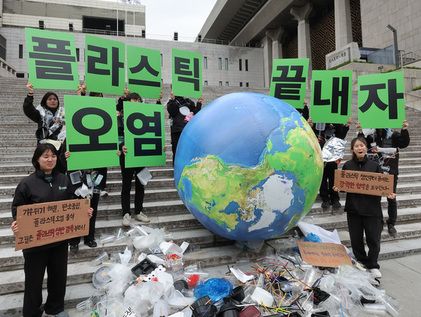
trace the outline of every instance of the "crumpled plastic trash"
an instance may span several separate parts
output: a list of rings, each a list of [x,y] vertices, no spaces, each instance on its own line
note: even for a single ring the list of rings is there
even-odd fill
[[[108,274],[111,279],[111,282],[107,284],[108,294],[111,296],[122,296],[124,291],[129,284],[133,281],[134,277],[132,273],[130,268],[122,264],[116,264],[112,265],[110,270]]]
[[[164,239],[166,233],[159,229],[153,229],[146,235],[138,236],[133,239],[133,244],[136,249],[141,250],[145,250],[155,248],[160,245]]]
[[[128,264],[131,259],[132,256],[132,252],[126,247],[123,253],[119,253],[119,256],[121,264],[126,265]]]

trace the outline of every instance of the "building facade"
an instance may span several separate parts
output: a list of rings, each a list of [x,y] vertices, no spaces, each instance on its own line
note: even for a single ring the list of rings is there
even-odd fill
[[[264,87],[263,74],[263,48],[234,46],[195,42],[191,43],[187,42],[155,40],[145,38],[145,7],[127,4],[96,0],[92,0],[86,5],[83,0],[69,0],[63,5],[61,1],[53,0],[0,0],[2,4],[2,24],[0,28],[0,43],[4,53],[3,59],[15,69],[18,77],[27,77],[27,71],[25,39],[25,27],[42,28],[48,30],[70,32],[74,33],[78,60],[80,80],[84,78],[84,55],[85,35],[90,34],[127,43],[125,44],[159,50],[162,55],[162,76],[164,83],[171,83],[171,48],[198,51],[203,55],[203,85],[218,86],[250,87],[259,88]]]
[[[419,59],[421,48],[421,36],[418,30],[421,23],[421,1],[416,0],[252,0],[218,0],[199,33],[197,41],[221,42],[233,45],[259,46],[263,48],[265,87],[270,83],[272,59],[306,57],[310,59],[310,69],[330,69],[352,61],[366,61],[374,63],[395,64],[400,55],[404,55],[403,64]],[[386,28],[389,23],[397,32],[397,49],[401,54],[395,54],[394,39],[390,28]]]

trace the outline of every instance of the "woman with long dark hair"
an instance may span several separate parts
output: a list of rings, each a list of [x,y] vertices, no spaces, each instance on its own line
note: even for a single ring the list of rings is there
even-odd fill
[[[65,140],[64,115],[64,108],[60,106],[59,98],[55,92],[47,92],[43,97],[39,105],[35,107],[33,103],[34,101],[34,90],[32,84],[27,83],[28,93],[23,104],[23,110],[26,116],[33,121],[38,124],[38,127],[35,134],[38,142],[39,142],[45,139],[58,140],[62,142]]]
[[[67,277],[68,241],[61,241],[37,247],[30,248],[23,250],[24,262],[25,284],[23,310],[23,317],[41,317],[44,309],[46,314],[55,316],[64,317],[69,316],[64,310],[64,301]],[[48,143],[37,145],[32,159],[32,163],[35,168],[35,172],[24,178],[19,184],[16,189],[12,205],[12,216],[14,220],[11,225],[11,229],[15,233],[19,232],[19,227],[16,221],[17,211],[17,207],[23,205],[71,199],[75,197],[74,196],[69,178],[65,175],[57,171],[56,167],[57,163],[57,151],[55,147]],[[47,285],[48,296],[43,310],[42,307],[42,287],[45,271],[46,268],[48,274]],[[92,208],[89,213],[92,214]]]
[[[347,220],[352,249],[356,260],[363,264],[376,279],[381,278],[381,273],[379,269],[378,258],[380,251],[381,234],[383,227],[383,215],[381,205],[381,196],[375,196],[366,194],[352,193],[347,193],[344,211],[347,212]],[[381,167],[377,162],[367,159],[367,144],[365,139],[361,137],[356,137],[351,142],[352,159],[346,162],[342,169],[345,170],[352,170],[366,172],[382,173]],[[396,193],[390,193],[387,197],[392,199],[396,197]],[[364,234],[368,249],[368,253],[366,253],[364,245]],[[334,190],[339,190],[335,186]]]

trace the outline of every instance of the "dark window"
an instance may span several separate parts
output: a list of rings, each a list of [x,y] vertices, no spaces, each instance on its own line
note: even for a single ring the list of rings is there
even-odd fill
[[[25,73],[16,73],[16,77],[19,78],[25,78]]]
[[[222,86],[222,81],[219,81],[219,86]]]
[[[78,48],[76,48],[76,56],[78,63],[80,60],[80,49]]]
[[[221,70],[222,70],[222,58],[218,58],[218,69]]]
[[[44,29],[44,21],[43,20],[39,20],[39,29]]]
[[[174,41],[178,41],[178,32],[174,32]]]
[[[240,82],[239,86],[242,87],[243,87],[243,82]]]
[[[142,33],[141,37],[144,38],[146,37],[146,32],[143,28],[141,35]]]
[[[249,87],[249,82],[246,82],[246,87]]]
[[[19,59],[22,59],[23,57],[23,45],[21,44],[19,44]]]
[[[239,59],[239,71],[242,71],[242,59]]]
[[[248,59],[245,59],[245,71],[248,71]]]
[[[73,27],[73,23],[69,23],[69,31],[73,32],[74,28]]]

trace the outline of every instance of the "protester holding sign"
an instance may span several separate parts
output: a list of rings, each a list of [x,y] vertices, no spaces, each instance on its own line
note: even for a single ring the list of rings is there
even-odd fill
[[[67,273],[68,247],[67,241],[61,241],[38,247],[28,248],[23,251],[24,260],[25,286],[23,308],[23,317],[41,316],[44,312],[41,310],[42,300],[42,286],[46,267],[48,274],[47,286],[48,296],[43,309],[46,314],[64,317],[69,315],[64,310],[64,299],[66,287]],[[12,205],[12,215],[14,220],[10,226],[15,234],[19,231],[19,225],[16,221],[17,213],[17,207],[23,205],[38,203],[71,199],[74,195],[72,191],[70,180],[65,175],[60,173],[56,170],[57,158],[57,151],[52,144],[38,144],[32,159],[32,163],[36,171],[22,180],[17,187],[15,193]],[[91,216],[92,210],[89,211]]]
[[[399,170],[398,168],[399,164],[399,150],[407,147],[410,142],[410,138],[408,130],[408,122],[404,119],[402,126],[402,128],[400,132],[389,129],[373,129],[374,133],[365,136],[359,124],[357,125],[359,137],[365,137],[367,142],[370,146],[369,151],[375,155],[371,156],[379,161],[384,171],[394,175],[394,192],[396,192]],[[387,223],[389,235],[395,238],[397,234],[395,226],[397,218],[397,204],[396,199],[388,199],[388,218]]]
[[[333,190],[334,180],[334,175],[335,171],[338,167],[340,160],[336,160],[334,161],[324,162],[323,178],[320,187],[319,193],[322,200],[321,208],[328,209],[331,204],[333,210],[337,210],[341,208],[341,204],[339,200],[339,194]],[[326,124],[325,130],[320,134],[319,138],[319,142],[322,149],[326,141],[334,137],[344,140],[345,139],[351,123],[351,119],[350,118],[347,124]]]
[[[381,279],[381,273],[379,270],[378,257],[380,250],[380,246],[381,234],[383,226],[383,218],[381,204],[381,196],[377,196],[354,193],[347,193],[345,205],[345,210],[347,214],[348,227],[353,253],[356,259],[364,265],[370,272],[374,278]],[[379,164],[367,158],[367,144],[364,138],[354,138],[351,142],[352,159],[346,162],[343,167],[343,170],[349,170],[383,173]],[[364,235],[369,250],[367,255],[364,245]],[[394,193],[389,193],[388,198],[393,199],[397,195]],[[334,190],[339,190],[335,186]]]
[[[131,217],[130,204],[130,193],[133,176],[135,176],[135,218],[142,222],[150,222],[149,218],[143,213],[144,187],[137,176],[144,167],[126,168],[125,163],[125,156],[127,153],[127,149],[124,145],[124,136],[123,103],[124,101],[137,102],[142,102],[142,98],[136,93],[130,93],[127,89],[125,92],[125,97],[120,97],[116,108],[119,119],[119,138],[121,142],[119,146],[121,150],[120,155],[120,163],[122,179],[122,187],[121,196],[122,214],[123,218],[122,223],[123,226],[130,226]]]
[[[174,96],[173,92],[171,92],[170,98],[167,104],[167,110],[169,114],[170,120],[171,135],[171,139],[173,158],[173,165],[175,158],[177,145],[183,129],[191,118],[200,111],[203,103],[203,97],[199,98],[196,104],[190,99],[179,96]]]

